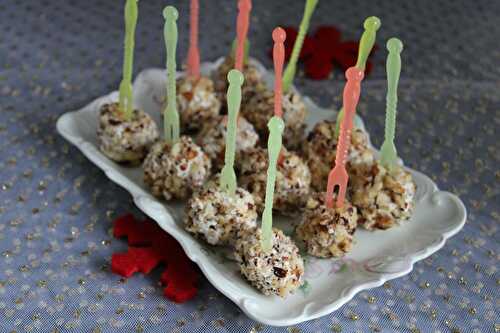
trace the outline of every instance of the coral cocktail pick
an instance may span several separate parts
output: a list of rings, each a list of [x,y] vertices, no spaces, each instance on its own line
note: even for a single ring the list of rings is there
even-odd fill
[[[364,71],[356,67],[350,67],[346,72],[347,81],[343,93],[343,105],[345,112],[342,122],[336,152],[335,167],[329,172],[326,196],[326,207],[333,208],[333,194],[335,187],[338,187],[338,192],[336,204],[337,207],[342,207],[343,205],[347,188],[348,176],[345,166],[350,142],[350,137],[357,104],[360,96],[360,84],[364,76]]]
[[[163,15],[165,19],[164,35],[167,53],[167,105],[164,114],[164,122],[165,140],[170,146],[179,140],[179,132],[180,122],[176,104],[176,50],[178,35],[177,26],[178,12],[176,8],[172,6],[167,6],[163,11]]]
[[[390,169],[397,163],[397,152],[394,142],[396,122],[397,100],[397,88],[399,80],[401,68],[401,61],[400,54],[403,48],[402,42],[396,38],[391,38],[387,43],[387,48],[389,52],[387,59],[386,66],[388,89],[386,99],[386,107],[385,138],[381,148],[381,164]]]
[[[235,68],[241,72],[243,71],[243,65],[245,53],[245,44],[249,26],[249,17],[252,6],[251,0],[239,0],[238,5],[239,11],[237,19],[237,44],[235,56]]]
[[[126,2],[124,14],[125,18],[125,31],[123,77],[119,87],[119,102],[120,110],[124,116],[128,121],[132,116],[133,108],[132,75],[133,65],[134,42],[136,25],[138,16],[138,9],[137,0],[127,0]]]
[[[378,30],[381,25],[380,18],[372,16],[365,19],[364,24],[364,31],[361,37],[359,45],[357,61],[355,67],[356,67],[364,72],[365,70],[366,64],[368,57],[372,50],[375,43],[377,29]],[[336,131],[335,135],[338,136],[339,134],[339,128],[342,121],[343,113],[343,109],[341,109],[337,116],[336,127]]]
[[[287,92],[293,81],[296,71],[296,67],[297,63],[304,41],[307,31],[309,27],[310,19],[319,0],[306,0],[306,3],[302,20],[299,29],[298,35],[294,44],[290,60],[285,70],[283,81],[283,88],[284,92]]]
[[[227,128],[225,151],[225,164],[221,172],[220,181],[220,185],[230,196],[234,196],[237,185],[234,167],[236,140],[237,124],[238,114],[241,103],[241,89],[244,79],[243,74],[239,71],[234,69],[229,72],[227,77],[229,82],[229,86],[227,94],[228,113]]]
[[[200,57],[198,45],[198,31],[199,9],[199,0],[191,0],[190,9],[190,41],[188,53],[187,66],[187,71],[189,76],[196,78],[200,77]]]
[[[275,70],[275,104],[274,115],[267,124],[270,132],[268,140],[268,153],[269,159],[268,163],[266,187],[265,202],[265,206],[262,218],[262,246],[264,251],[269,251],[272,247],[272,215],[278,158],[282,147],[282,136],[285,125],[282,116],[281,104],[282,88],[282,74],[284,59],[284,42],[286,38],[286,32],[280,27],[274,29],[272,36],[274,41],[273,55]]]
[[[282,76],[284,61],[285,48],[284,47],[284,42],[286,38],[286,32],[280,27],[275,28],[272,35],[274,43],[273,52],[273,60],[275,72],[274,92],[274,115],[278,117],[282,117],[282,92],[283,94]]]

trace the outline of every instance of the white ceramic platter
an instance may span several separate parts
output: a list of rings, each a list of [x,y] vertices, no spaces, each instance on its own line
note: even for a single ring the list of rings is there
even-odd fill
[[[293,295],[286,298],[264,296],[246,282],[240,275],[236,264],[225,256],[227,252],[207,245],[195,239],[182,228],[183,203],[165,203],[153,197],[143,183],[141,167],[131,168],[121,166],[108,159],[98,150],[96,134],[98,112],[102,104],[117,100],[117,91],[94,101],[80,110],[64,114],[57,122],[57,128],[61,135],[77,147],[113,181],[129,191],[138,207],[153,219],[167,232],[177,239],[190,259],[197,263],[208,280],[222,293],[233,301],[248,316],[262,323],[277,326],[293,325],[331,313],[347,302],[358,292],[382,285],[385,281],[409,274],[415,262],[423,259],[440,249],[448,238],[457,233],[464,225],[466,218],[466,210],[459,198],[450,193],[438,190],[437,186],[424,174],[410,169],[417,185],[416,208],[411,220],[389,230],[370,232],[361,229],[356,231],[354,250],[342,259],[320,259],[306,257],[305,286]],[[165,94],[165,71],[158,69],[148,69],[139,74],[134,84],[135,105],[150,113],[159,124],[161,104]],[[306,98],[309,113],[308,128],[320,120],[333,117],[335,113],[331,110],[322,109]],[[274,221],[279,228],[290,231],[290,218],[278,217]],[[221,63],[219,61],[202,65],[203,74],[208,74]],[[268,81],[272,82],[272,75],[257,63]],[[358,125],[362,127],[362,122],[357,118]]]

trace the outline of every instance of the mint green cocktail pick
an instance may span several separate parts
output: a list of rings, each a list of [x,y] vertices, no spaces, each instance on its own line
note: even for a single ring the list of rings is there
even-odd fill
[[[365,71],[367,59],[372,50],[375,43],[377,29],[378,30],[381,25],[380,18],[372,16],[365,19],[364,24],[364,31],[360,40],[357,61],[355,67],[364,71]],[[341,109],[337,116],[336,126],[335,137],[338,137],[340,128],[340,124],[343,118],[343,109]]]
[[[306,3],[302,20],[300,25],[298,34],[295,42],[293,48],[290,60],[285,70],[283,78],[283,92],[286,93],[293,82],[296,71],[297,62],[309,27],[311,17],[319,0],[306,0]]]
[[[242,96],[241,95],[241,87],[244,81],[243,73],[233,68],[228,74],[229,87],[227,93],[228,114],[227,125],[225,149],[225,164],[221,172],[220,181],[221,189],[226,191],[230,196],[234,196],[236,190],[237,184],[234,166],[236,143],[237,122],[238,114],[240,108]]]
[[[377,30],[380,28],[381,24],[380,19],[374,16],[371,16],[364,21],[364,27],[365,31],[362,35],[359,46],[357,62],[355,67],[364,71],[366,66],[367,59],[372,50],[375,43],[376,35]]]
[[[267,252],[272,249],[272,219],[274,196],[274,190],[276,181],[277,167],[277,161],[282,148],[282,136],[285,126],[283,119],[281,117],[274,115],[268,123],[269,134],[268,143],[268,150],[269,162],[267,172],[267,176],[265,200],[265,206],[262,217],[262,242],[263,250]]]
[[[138,9],[137,0],[127,0],[125,6],[124,14],[125,20],[125,31],[124,52],[123,75],[119,88],[119,107],[126,120],[130,120],[132,116],[133,110],[132,74],[133,68],[133,62],[134,44],[135,32],[138,15]]]
[[[167,144],[171,145],[178,141],[179,137],[179,130],[180,124],[179,116],[176,105],[176,51],[178,36],[177,26],[178,12],[176,8],[172,6],[167,6],[163,11],[163,15],[165,20],[164,31],[164,37],[166,46],[167,60],[167,105],[164,111],[164,133]]]
[[[386,102],[385,138],[381,148],[381,157],[380,161],[382,165],[389,169],[393,168],[397,163],[397,151],[394,143],[396,122],[397,102],[397,90],[401,69],[401,60],[400,53],[402,52],[403,46],[402,42],[396,38],[390,38],[386,45],[389,52],[387,59],[386,66],[388,89],[387,91]]]

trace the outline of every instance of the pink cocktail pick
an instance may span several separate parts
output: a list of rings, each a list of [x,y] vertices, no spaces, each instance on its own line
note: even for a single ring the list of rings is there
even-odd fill
[[[239,10],[237,21],[237,44],[235,60],[235,68],[241,72],[243,72],[244,52],[245,43],[248,31],[249,25],[249,19],[250,13],[252,6],[251,0],[239,0],[238,6]]]
[[[275,77],[274,88],[275,92],[274,97],[274,114],[279,117],[282,117],[282,76],[284,63],[285,51],[284,42],[286,38],[286,34],[283,28],[276,28],[273,32],[272,36],[274,41],[273,52],[273,58],[275,73]]]
[[[286,34],[285,30],[280,27],[274,29],[272,35],[274,43],[273,50],[273,58],[275,73],[275,77],[274,88],[275,92],[274,97],[274,115],[281,118],[283,113],[282,109],[283,79],[283,72],[285,52],[284,42],[286,38]],[[281,164],[283,157],[283,150],[282,148],[278,157],[278,164]]]
[[[190,9],[190,43],[188,52],[187,67],[188,75],[197,79],[200,75],[200,57],[198,45],[198,31],[199,9],[199,0],[191,0]]]
[[[338,187],[338,192],[336,204],[337,207],[342,207],[343,205],[347,188],[348,176],[345,166],[350,142],[350,137],[353,126],[353,121],[360,94],[360,86],[361,82],[364,77],[364,71],[356,67],[350,67],[346,72],[347,83],[344,88],[343,95],[343,102],[344,116],[341,124],[340,133],[338,141],[334,168],[329,172],[326,196],[326,205],[329,209],[333,207],[333,194],[335,187]]]

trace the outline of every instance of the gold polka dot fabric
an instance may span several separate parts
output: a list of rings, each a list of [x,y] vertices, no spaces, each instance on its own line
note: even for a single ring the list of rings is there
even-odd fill
[[[498,305],[499,220],[500,143],[498,129],[500,118],[500,58],[498,17],[500,1],[440,1],[396,2],[387,0],[368,2],[319,2],[311,29],[323,24],[334,24],[342,30],[346,39],[359,39],[364,17],[377,14],[382,20],[373,72],[364,82],[359,110],[377,147],[382,142],[385,101],[385,40],[396,35],[405,42],[400,88],[397,139],[398,152],[408,165],[431,176],[439,186],[461,196],[469,211],[469,219],[462,231],[448,242],[442,250],[417,264],[409,275],[389,282],[382,287],[362,292],[333,314],[288,328],[275,328],[261,325],[249,319],[233,304],[202,278],[198,297],[184,304],[174,304],[162,296],[158,270],[149,276],[137,275],[127,281],[109,272],[111,253],[126,250],[125,242],[111,238],[111,220],[119,214],[130,212],[139,215],[128,194],[113,183],[55,132],[55,121],[62,113],[81,107],[95,98],[117,88],[121,78],[123,26],[122,1],[3,1],[0,7],[0,332],[470,332],[500,332]],[[213,60],[226,54],[235,35],[236,2],[225,0],[200,2],[200,45],[202,59]],[[271,44],[271,31],[277,25],[299,25],[303,5],[301,1],[272,1],[254,0],[250,29],[251,54],[271,67],[267,52]],[[165,62],[161,9],[169,2],[149,0],[139,2],[140,11],[136,37],[135,73],[149,67],[163,67]],[[304,80],[300,65],[296,85],[323,106],[339,107],[344,74],[336,69],[331,79],[324,81]],[[188,1],[174,3],[179,9],[179,64],[185,57],[188,45]]]

